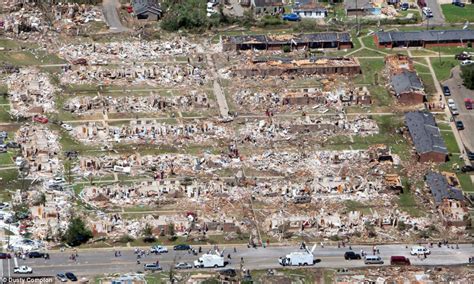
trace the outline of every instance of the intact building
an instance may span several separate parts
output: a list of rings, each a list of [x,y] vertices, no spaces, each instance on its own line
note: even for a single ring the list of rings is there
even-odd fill
[[[408,47],[422,47],[445,46],[467,46],[468,43],[474,41],[474,30],[443,30],[445,31],[437,30],[423,30],[421,31],[401,31],[379,32],[375,33],[374,40],[377,46],[381,48]]]

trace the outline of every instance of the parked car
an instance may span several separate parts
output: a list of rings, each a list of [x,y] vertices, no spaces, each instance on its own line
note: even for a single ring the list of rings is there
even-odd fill
[[[356,253],[352,251],[347,251],[346,253],[345,251],[344,258],[347,260],[361,259],[361,255]]]
[[[4,131],[0,131],[0,138],[3,138],[4,139],[8,137],[8,132]]]
[[[409,4],[406,2],[402,3],[401,2],[400,9],[403,11],[405,11],[409,9]]]
[[[462,121],[456,121],[455,124],[457,129],[460,130],[464,130],[464,126]]]
[[[73,129],[73,127],[71,125],[67,124],[61,124],[61,127],[66,130],[68,131],[72,131]]]
[[[403,256],[391,256],[390,260],[390,264],[393,265],[411,265],[411,263],[409,259]]]
[[[7,253],[0,253],[0,259],[11,259],[11,255]]]
[[[31,267],[25,266],[21,266],[19,267],[15,267],[13,271],[14,273],[23,274],[29,274],[33,273],[33,271]]]
[[[411,248],[410,254],[413,255],[422,255],[426,254],[428,255],[430,254],[430,250],[429,249],[422,246],[415,246]]]
[[[466,165],[462,167],[461,166],[461,171],[464,172],[470,172],[474,171],[474,166]]]
[[[467,151],[467,156],[469,160],[474,160],[474,152]]]
[[[47,253],[38,252],[32,251],[34,252],[29,252],[28,255],[29,258],[49,258],[49,254]]]
[[[451,109],[451,113],[454,117],[455,116],[459,115],[459,113],[457,109]]]
[[[147,271],[157,271],[162,270],[161,266],[159,264],[153,263],[151,264],[144,264],[144,270]]]
[[[465,99],[464,100],[464,101],[466,109],[471,110],[473,109],[474,100],[470,99],[471,98],[467,98]]]
[[[457,6],[463,8],[465,7],[465,4],[464,3],[459,1],[460,0],[454,0],[456,1],[452,1],[452,5]]]
[[[463,66],[468,65],[469,65],[473,63],[474,63],[474,61],[470,60],[463,60],[463,62],[462,60],[460,64]]]
[[[455,55],[455,59],[460,60],[469,60],[471,59],[471,55],[469,53],[465,52],[461,52],[461,53]]]
[[[168,251],[169,250],[165,247],[160,245],[156,245],[158,246],[153,246],[150,251],[152,253],[167,253]]]
[[[424,0],[418,0],[417,3],[420,8],[422,8],[426,7],[426,1]]]
[[[56,276],[56,279],[57,277],[58,281],[63,282],[67,282],[68,280],[65,274],[61,273],[58,273]]]
[[[36,122],[45,124],[48,123],[48,118],[44,117],[45,116],[36,115],[33,117],[33,121]]]
[[[284,14],[283,16],[283,20],[286,21],[301,21],[301,17],[298,15],[294,13],[290,13],[292,14]]]
[[[74,282],[77,281],[77,277],[71,272],[66,272],[65,275],[68,280],[69,278],[69,280]]]
[[[12,141],[10,141],[6,143],[7,148],[20,148],[20,144],[16,142]]]
[[[180,245],[175,245],[173,248],[173,250],[188,250],[192,248],[189,245],[185,244],[178,244]]]
[[[451,96],[451,94],[450,90],[448,86],[442,86],[443,94],[446,96]]]
[[[423,7],[422,10],[423,14],[428,18],[432,18],[433,16],[433,14],[430,8],[428,7]]]
[[[179,262],[181,263],[177,263],[175,266],[175,269],[191,269],[192,267],[192,265],[188,263],[184,262]]]
[[[383,264],[384,262],[381,258],[380,256],[374,255],[367,255],[365,256],[364,257],[364,263],[367,264]]]
[[[72,60],[72,62],[71,63],[75,65],[83,65],[83,66],[87,65],[87,60],[84,58],[77,58],[79,59]]]

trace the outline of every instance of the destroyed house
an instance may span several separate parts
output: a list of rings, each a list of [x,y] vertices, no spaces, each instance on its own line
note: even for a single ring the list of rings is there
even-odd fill
[[[399,103],[406,104],[422,104],[425,100],[425,94],[423,85],[415,70],[414,71],[404,69],[400,72],[395,74],[391,74],[390,82],[393,91]]]
[[[421,31],[403,31],[377,32],[374,36],[374,40],[377,46],[381,48],[408,47],[421,47],[444,46],[465,46],[470,42],[474,41],[474,30],[445,30],[443,31],[427,30]]]
[[[448,181],[444,175],[434,172],[430,172],[425,176],[426,184],[430,190],[436,205],[446,226],[466,226],[468,218],[468,211],[465,203],[463,194],[461,190],[449,185]]]
[[[342,57],[312,57],[308,59],[275,58],[258,58],[246,64],[234,67],[232,72],[236,75],[251,77],[252,76],[280,76],[284,74],[298,74],[302,75],[317,74],[360,74],[361,72],[360,64],[356,58]]]
[[[344,5],[347,16],[366,15],[380,15],[381,13],[381,5],[372,0],[344,0]]]
[[[251,0],[251,7],[255,14],[271,14],[284,13],[284,5],[283,0]]]
[[[162,10],[157,0],[132,0],[131,4],[134,12],[138,19],[142,19],[153,20],[155,21],[161,18],[162,14]]]
[[[405,121],[412,140],[413,142],[420,162],[426,162],[430,161],[435,162],[445,162],[448,156],[448,152],[446,146],[439,129],[436,125],[435,118],[431,113],[427,112],[413,111],[415,112],[409,112],[405,114]]]
[[[345,32],[341,33],[331,32],[327,32],[323,33],[304,34],[294,35],[281,35],[277,36],[271,35],[252,35],[232,36],[222,37],[223,49],[225,51],[238,50],[247,50],[251,49],[262,50],[281,50],[284,46],[288,46],[292,49],[315,49],[328,48],[343,49],[352,48],[353,46],[350,34]]]

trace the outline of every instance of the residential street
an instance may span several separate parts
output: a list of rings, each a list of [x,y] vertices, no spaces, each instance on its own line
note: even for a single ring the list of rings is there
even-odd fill
[[[128,31],[128,28],[124,27],[121,22],[120,19],[117,9],[121,6],[118,0],[103,0],[103,11],[104,17],[111,32],[121,32]]]
[[[121,250],[122,257],[115,257],[113,249],[95,249],[84,251],[79,251],[77,262],[69,259],[71,252],[52,252],[50,260],[38,259],[32,259],[20,260],[14,259],[2,261],[4,276],[8,276],[8,271],[12,270],[15,265],[27,265],[33,268],[33,275],[49,276],[62,272],[73,272],[79,277],[105,274],[110,273],[121,273],[143,271],[143,264],[159,261],[164,270],[168,270],[173,263],[182,262],[191,263],[199,257],[194,256],[185,251],[174,252],[170,246],[170,252],[159,256],[151,255],[143,257],[138,265],[136,261],[136,256],[131,248]],[[459,249],[444,247],[439,248],[436,246],[431,249],[432,253],[427,258],[410,256],[410,250],[403,245],[385,245],[376,247],[380,250],[380,255],[384,261],[384,265],[390,265],[390,255],[402,255],[410,258],[412,265],[459,265],[468,263],[468,258],[474,254],[474,247],[470,245],[460,245]],[[243,267],[251,270],[256,269],[279,268],[278,258],[294,251],[300,251],[298,247],[272,247],[255,249],[244,246],[237,246],[237,253],[233,253],[233,247],[224,250],[225,259],[231,263],[225,267],[240,268],[241,257],[243,257]],[[314,252],[316,263],[313,267],[328,267],[335,268],[362,267],[366,266],[362,260],[344,260],[344,252],[349,251],[348,247],[343,248],[331,247],[317,247]],[[358,254],[362,248],[365,252],[371,252],[372,246],[352,246],[353,250]],[[203,251],[210,249],[208,245]],[[230,252],[231,260],[227,257]]]
[[[427,7],[429,7],[433,13],[433,17],[429,19],[429,25],[443,25],[445,24],[445,20],[439,3],[438,4],[438,0],[426,0]],[[426,16],[425,18],[423,14],[423,20],[424,20],[423,24],[426,25]]]

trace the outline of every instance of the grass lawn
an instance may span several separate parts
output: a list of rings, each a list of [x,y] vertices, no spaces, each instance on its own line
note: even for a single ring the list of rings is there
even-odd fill
[[[7,105],[3,105],[1,106],[0,107],[0,122],[10,122],[11,120],[10,114],[9,113],[10,107]]]
[[[418,74],[422,81],[425,89],[426,94],[431,95],[436,94],[436,88],[435,88],[433,79],[431,74],[422,73],[418,73]]]
[[[349,212],[354,211],[359,211],[364,214],[366,215],[371,213],[370,210],[370,206],[368,206],[360,202],[352,200],[346,200],[344,203],[345,206],[347,211]]]
[[[360,65],[361,65],[362,73],[355,78],[354,83],[361,84],[375,84],[376,82],[375,76],[380,73],[383,69],[385,65],[383,60],[382,58],[380,59],[359,59]],[[379,82],[382,78],[379,74],[377,79]]]
[[[431,63],[436,75],[437,79],[441,82],[450,78],[451,73],[451,69],[458,65],[458,60],[457,60],[453,58],[442,58],[441,63],[438,58],[430,58]]]
[[[459,148],[456,142],[454,134],[450,131],[441,131],[441,135],[442,135],[446,145],[449,152],[450,153],[460,153]]]
[[[380,57],[384,57],[386,55],[380,52],[375,51],[363,48],[363,49],[360,50],[352,54],[351,55],[351,56],[358,57],[376,57],[374,56]],[[380,59],[383,60],[382,58]]]
[[[7,152],[5,153],[0,153],[0,167],[8,167],[13,165],[14,164],[12,158],[12,154],[11,152]]]
[[[420,209],[417,204],[413,194],[410,189],[410,185],[407,183],[407,179],[403,177],[402,182],[404,186],[403,193],[399,195],[398,205],[400,206],[400,209],[406,212],[412,216],[415,217],[419,217],[424,216],[424,213]]]
[[[472,5],[467,4],[464,8],[452,5],[453,4],[444,4],[440,6],[447,22],[450,23],[456,23],[469,21],[470,22],[474,21],[474,6]]]
[[[384,86],[383,87],[379,81],[379,85],[368,86],[368,88],[372,97],[373,101],[373,105],[371,106],[389,106],[393,105],[394,101],[394,96],[392,96]]]

